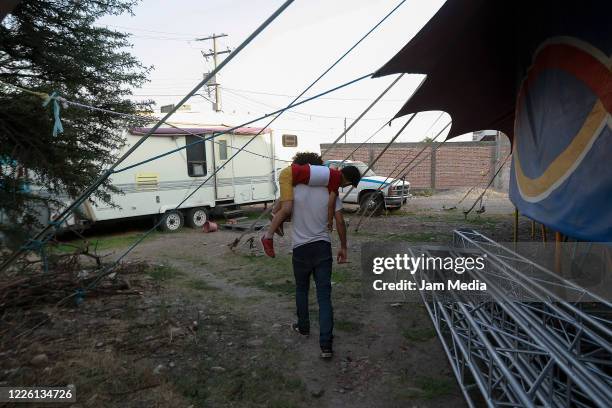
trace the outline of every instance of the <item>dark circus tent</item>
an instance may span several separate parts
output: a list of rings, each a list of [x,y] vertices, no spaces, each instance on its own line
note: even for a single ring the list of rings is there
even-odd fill
[[[413,97],[404,104],[396,117],[420,111],[441,110],[450,114],[453,122],[448,138],[473,131],[491,129],[505,133],[512,140],[513,154],[509,196],[521,213],[570,237],[592,241],[612,241],[612,49],[612,1],[524,1],[448,0],[420,32],[396,55],[375,73],[375,77],[404,72],[426,74],[426,81]]]

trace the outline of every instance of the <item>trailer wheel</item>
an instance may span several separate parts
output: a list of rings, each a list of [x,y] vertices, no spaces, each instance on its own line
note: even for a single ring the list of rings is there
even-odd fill
[[[206,208],[202,207],[193,208],[188,211],[186,217],[186,222],[189,227],[197,229],[202,228],[205,223],[208,219],[208,212]]]
[[[162,217],[162,221],[160,225],[161,229],[165,232],[175,232],[182,228],[184,221],[183,215],[177,211],[169,211],[164,213]]]

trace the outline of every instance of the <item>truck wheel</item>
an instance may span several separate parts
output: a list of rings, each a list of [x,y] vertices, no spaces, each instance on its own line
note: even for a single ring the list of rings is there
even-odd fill
[[[360,212],[368,217],[371,214],[377,216],[381,214],[384,209],[384,200],[382,194],[377,192],[370,192],[363,195],[360,200]]]
[[[162,221],[160,225],[162,231],[167,232],[175,232],[179,230],[183,226],[184,220],[183,216],[180,212],[176,211],[169,211],[164,213],[162,217]]]
[[[189,227],[197,229],[202,228],[202,227],[208,219],[208,213],[207,209],[203,207],[193,208],[188,211],[186,217],[186,222]]]

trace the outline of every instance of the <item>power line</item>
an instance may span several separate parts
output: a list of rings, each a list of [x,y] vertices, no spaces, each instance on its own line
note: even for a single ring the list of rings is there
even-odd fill
[[[224,89],[229,90],[236,92],[240,92],[252,94],[272,96],[291,98],[295,97],[295,95],[258,91],[242,89],[232,88],[225,87]],[[328,97],[319,98],[324,100],[345,101],[372,101],[368,98],[350,98]],[[389,102],[387,103],[405,102],[405,100],[393,99],[389,99],[385,100],[381,100],[380,102]]]
[[[152,33],[167,34],[188,37],[193,40],[194,39],[200,35],[187,33],[182,33],[163,31],[153,30],[134,27],[125,26],[109,24],[104,24],[104,28],[110,27],[130,30],[148,32]]]
[[[222,89],[231,91],[238,94],[243,93],[249,94],[270,96],[288,98],[295,98],[296,95],[268,92],[234,88],[229,87],[225,87]],[[371,99],[367,98],[352,98],[330,97],[320,97],[321,100],[358,102],[363,101],[371,102]],[[178,88],[176,86],[168,85],[153,85],[146,88],[163,89],[167,89],[169,90]],[[406,101],[403,99],[384,99],[379,102],[388,103],[402,103]],[[139,94],[136,96],[182,96],[175,94]],[[175,78],[159,78],[154,81],[175,80]]]
[[[292,110],[288,112],[308,117],[315,117],[325,119],[344,119],[345,116],[331,116],[311,113],[303,112]],[[228,89],[229,88],[224,88],[227,92],[244,99],[260,105],[264,106],[268,108],[277,109],[275,106],[241,95],[235,92]],[[363,120],[370,120],[379,121],[387,118],[368,118]],[[350,118],[346,117],[348,119],[354,120],[356,118]]]

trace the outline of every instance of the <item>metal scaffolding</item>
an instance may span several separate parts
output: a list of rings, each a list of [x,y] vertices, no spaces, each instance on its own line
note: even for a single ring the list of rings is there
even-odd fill
[[[488,407],[549,407],[609,407],[612,401],[612,304],[510,249],[473,230],[456,230],[454,234],[454,247],[422,247],[417,250],[411,248],[412,256],[438,256],[443,252],[446,256],[457,257],[476,252],[487,257],[487,267],[481,271],[474,270],[473,277],[487,284],[487,296],[480,299],[455,291],[442,292],[421,290],[420,295],[433,322],[439,338],[448,357],[455,375],[469,406],[475,407],[483,397]],[[437,279],[431,272],[418,271],[412,279],[431,282]]]

